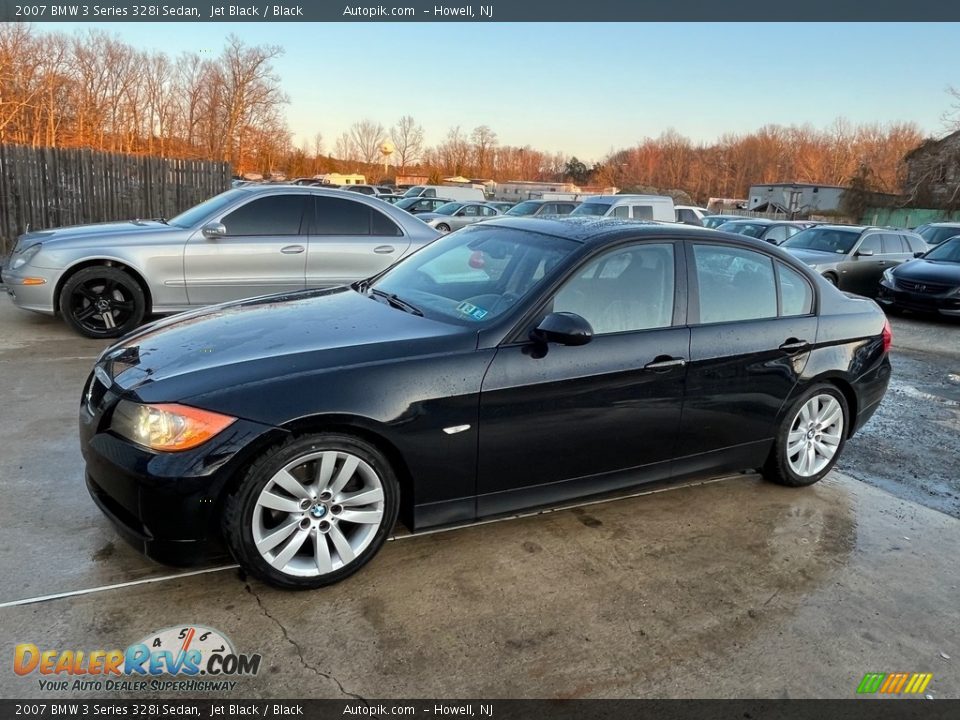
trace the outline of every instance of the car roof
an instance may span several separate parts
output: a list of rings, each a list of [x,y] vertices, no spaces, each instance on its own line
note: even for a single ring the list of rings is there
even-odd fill
[[[936,222],[932,223],[927,223],[928,226],[937,227],[960,228],[960,222]]]

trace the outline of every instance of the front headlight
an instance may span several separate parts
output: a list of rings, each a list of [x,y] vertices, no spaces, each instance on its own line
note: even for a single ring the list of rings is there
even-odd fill
[[[37,244],[32,246],[25,251],[14,258],[10,266],[10,270],[16,270],[26,265],[40,252],[43,244]]]
[[[890,286],[894,286],[894,279],[892,271],[892,268],[888,268],[883,272],[882,276],[882,280],[889,284]]]
[[[188,406],[173,404],[146,405],[121,400],[113,414],[111,428],[115,433],[139,445],[153,450],[173,452],[191,449],[211,439],[235,422],[236,418]]]

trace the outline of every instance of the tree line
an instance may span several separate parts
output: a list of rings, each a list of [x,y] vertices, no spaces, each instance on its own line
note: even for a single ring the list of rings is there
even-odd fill
[[[28,24],[0,24],[0,141],[37,146],[88,147],[102,150],[229,162],[236,172],[282,173],[290,177],[333,171],[360,172],[377,181],[383,173],[381,148],[389,141],[392,146],[390,174],[419,174],[434,180],[450,176],[504,180],[572,181],[581,184],[682,191],[701,203],[709,197],[745,198],[750,184],[789,181],[844,185],[856,178],[871,191],[898,192],[902,181],[904,154],[924,139],[917,125],[909,123],[854,125],[840,118],[828,127],[767,125],[751,132],[724,135],[711,142],[696,142],[672,130],[613,151],[599,161],[586,163],[565,153],[500,144],[497,133],[487,125],[452,127],[440,141],[429,145],[423,127],[408,114],[387,125],[372,119],[359,119],[335,138],[328,153],[319,132],[309,141],[294,144],[286,119],[287,98],[273,63],[284,51],[272,45],[249,45],[230,35],[220,53],[183,53],[177,56],[134,47],[96,28],[73,36],[60,32],[38,32]]]

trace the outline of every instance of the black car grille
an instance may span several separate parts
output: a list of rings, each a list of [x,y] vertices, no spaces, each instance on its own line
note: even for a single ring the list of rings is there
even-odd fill
[[[909,281],[910,280],[897,279],[896,284],[899,289],[910,292],[921,294],[937,295],[946,293],[953,289],[952,286],[936,283]]]

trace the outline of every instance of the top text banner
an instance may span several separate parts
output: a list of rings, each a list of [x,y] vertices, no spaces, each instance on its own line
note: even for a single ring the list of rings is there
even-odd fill
[[[0,21],[41,23],[52,22],[267,22],[639,22],[666,21],[729,21],[733,22],[808,21],[834,22],[841,21],[877,22],[886,21],[960,21],[960,3],[941,0],[872,0],[806,0],[801,3],[766,3],[760,6],[753,0],[499,0],[486,3],[442,3],[435,0],[412,0],[382,4],[350,2],[346,0],[314,0],[236,3],[207,0],[161,2],[118,0],[59,2],[0,0]]]

